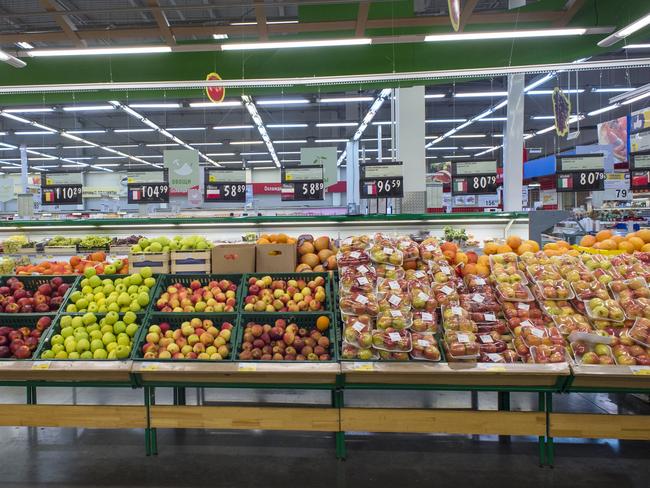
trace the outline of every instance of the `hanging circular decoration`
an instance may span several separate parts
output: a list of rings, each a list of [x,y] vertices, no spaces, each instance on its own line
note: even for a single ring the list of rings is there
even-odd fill
[[[206,87],[206,93],[209,99],[214,103],[218,103],[222,102],[225,96],[225,87]],[[218,80],[222,79],[219,74],[215,72],[210,72],[206,77],[206,81]]]
[[[460,19],[461,12],[460,11],[460,0],[448,0],[448,5],[450,20],[453,28],[456,33],[459,29]]]

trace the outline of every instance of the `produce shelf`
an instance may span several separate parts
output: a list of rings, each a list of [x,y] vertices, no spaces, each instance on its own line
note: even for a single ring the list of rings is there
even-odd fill
[[[60,310],[64,310],[64,307],[67,302],[79,279],[78,275],[0,275],[0,286],[4,286],[6,282],[9,278],[17,278],[22,282],[27,290],[36,291],[40,285],[47,284],[54,278],[61,278],[64,283],[70,285],[58,310],[49,312],[17,313],[13,313],[1,312],[0,316],[7,316],[28,317],[32,316],[38,319],[42,316],[46,315],[54,318]]]
[[[333,307],[338,305],[338,301],[333,300],[332,294],[333,288],[331,282],[331,274],[328,272],[317,273],[319,272],[307,272],[303,273],[252,273],[243,275],[242,284],[243,282],[240,306],[241,313],[258,313],[256,312],[245,312],[243,308],[244,304],[245,294],[247,293],[248,281],[251,277],[259,279],[265,276],[269,276],[274,280],[282,280],[287,281],[300,279],[308,282],[317,277],[322,277],[326,280],[324,285],[326,298],[323,310],[317,311],[283,312],[268,312],[272,315],[278,316],[284,313],[311,315],[319,314],[323,312],[333,313]]]
[[[627,392],[631,392],[650,393],[650,367],[646,366],[600,365],[589,365],[571,364],[572,373],[573,373],[569,383],[564,391],[571,392],[614,392],[618,391]]]
[[[239,307],[243,293],[244,276],[243,274],[202,274],[195,273],[191,274],[159,274],[158,277],[156,291],[150,304],[150,311],[160,313],[155,305],[157,301],[169,286],[179,283],[188,288],[193,281],[199,281],[203,287],[211,281],[227,280],[232,282],[237,285],[236,296],[236,303],[234,312],[208,312],[213,315],[228,314],[239,312]],[[185,313],[183,312],[167,312],[171,316],[177,313]],[[187,312],[201,314],[202,312]]]

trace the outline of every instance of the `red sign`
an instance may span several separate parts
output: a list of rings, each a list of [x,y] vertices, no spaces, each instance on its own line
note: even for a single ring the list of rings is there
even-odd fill
[[[222,102],[225,96],[225,87],[206,87],[206,93],[208,97],[212,102],[217,103]],[[219,74],[215,72],[211,72],[206,76],[206,81],[217,80],[222,80]]]
[[[281,194],[282,186],[281,182],[273,183],[252,183],[253,195],[277,194]]]

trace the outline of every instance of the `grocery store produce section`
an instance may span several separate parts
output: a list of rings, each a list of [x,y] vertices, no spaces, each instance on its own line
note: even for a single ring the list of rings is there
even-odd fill
[[[157,452],[156,428],[249,428],[335,432],[337,456],[345,457],[345,431],[465,433],[538,436],[541,462],[553,463],[553,437],[608,437],[650,439],[650,423],[643,416],[608,416],[607,426],[593,415],[552,413],[552,394],[585,391],[650,393],[650,252],[650,232],[642,231],[625,239],[630,245],[614,252],[584,253],[562,241],[545,245],[513,235],[479,241],[463,230],[449,227],[440,236],[378,232],[339,236],[261,232],[249,243],[215,243],[203,236],[134,236],[112,239],[86,238],[74,243],[62,238],[45,246],[82,246],[89,254],[72,256],[63,261],[13,262],[14,270],[0,278],[0,384],[27,387],[27,405],[9,405],[0,415],[0,425],[24,425],[143,428],[148,455]],[[345,408],[344,392],[352,389],[498,391],[499,411]],[[332,406],[305,409],[297,407],[222,407],[185,405],[185,387],[322,389],[332,391]],[[48,406],[48,416],[38,416],[37,388],[64,385],[143,388],[143,406]],[[537,412],[510,412],[510,392],[536,392],[540,398]],[[3,242],[3,249],[13,257],[30,242],[13,236]],[[174,405],[155,405],[155,389],[174,388]],[[594,242],[611,241],[611,235],[597,234]],[[78,412],[71,421],[70,407]]]

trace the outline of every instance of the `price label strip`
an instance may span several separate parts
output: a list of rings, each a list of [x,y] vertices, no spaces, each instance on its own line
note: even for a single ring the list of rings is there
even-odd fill
[[[82,178],[81,173],[52,171],[47,173],[41,172],[41,204],[46,206],[63,205],[78,205],[82,204]]]
[[[556,188],[558,192],[593,191],[603,191],[605,187],[604,158],[604,154],[590,154],[586,155],[556,156]]]
[[[206,168],[204,180],[204,201],[209,202],[238,202],[242,203],[246,202],[246,193],[247,189],[246,182],[246,169],[211,169]]]
[[[497,176],[497,164],[496,160],[482,161],[469,161],[457,162],[452,164],[452,196],[469,195],[496,194],[498,189]]]
[[[303,165],[298,167],[288,168],[283,168],[281,174],[282,179],[281,198],[282,201],[311,201],[324,199],[324,181],[322,165]]]
[[[395,161],[389,163],[373,164],[369,163],[360,165],[360,197],[365,199],[374,198],[403,198],[403,186],[402,161]]]
[[[170,189],[168,175],[168,169],[164,169],[147,171],[142,171],[135,173],[129,173],[127,178],[127,195],[129,204],[169,203],[169,193]]]

